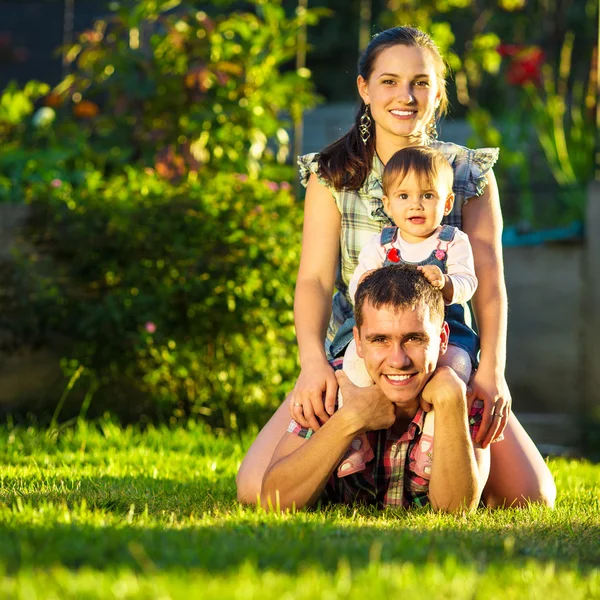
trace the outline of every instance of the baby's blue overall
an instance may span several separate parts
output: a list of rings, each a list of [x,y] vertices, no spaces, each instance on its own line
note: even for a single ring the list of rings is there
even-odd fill
[[[382,266],[386,267],[400,262],[417,266],[433,265],[438,266],[443,273],[447,273],[447,247],[454,238],[457,228],[445,224],[438,235],[438,247],[423,261],[413,263],[402,259],[398,250],[392,246],[398,235],[398,227],[386,227],[382,230],[380,241],[386,250],[386,258]],[[450,330],[449,343],[466,351],[471,359],[473,370],[478,367],[479,339],[477,335],[465,322],[465,311],[469,309],[465,305],[453,304],[446,307],[445,318]],[[352,317],[346,320],[338,331],[330,347],[331,355],[335,358],[343,355],[353,336],[353,329],[356,320]]]

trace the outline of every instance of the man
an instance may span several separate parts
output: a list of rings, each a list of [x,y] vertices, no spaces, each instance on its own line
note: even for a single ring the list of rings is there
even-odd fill
[[[450,368],[436,369],[438,357],[446,351],[449,333],[444,318],[444,303],[440,290],[433,288],[414,267],[400,264],[375,270],[360,284],[355,297],[356,326],[353,331],[358,351],[374,384],[368,388],[356,388],[339,369],[336,374],[345,403],[318,431],[304,430],[294,422],[277,447],[264,476],[261,495],[262,504],[283,510],[294,507],[298,509],[315,504],[318,500],[349,503],[360,502],[381,506],[421,506],[429,502],[434,510],[453,512],[476,508],[489,472],[489,452],[473,442],[481,417],[482,406],[476,405],[468,415],[464,385]],[[375,456],[363,472],[339,478],[334,472],[356,435],[366,431]],[[423,446],[423,429],[426,411],[434,409],[436,416],[432,450]]]

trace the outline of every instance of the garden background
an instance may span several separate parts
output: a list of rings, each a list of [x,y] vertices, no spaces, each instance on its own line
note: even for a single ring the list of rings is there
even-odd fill
[[[356,57],[374,32],[407,21],[430,32],[449,59],[451,113],[440,126],[442,138],[473,146],[501,146],[501,159],[496,167],[506,225],[505,244],[510,312],[508,376],[518,412],[538,442],[559,451],[593,447],[600,404],[591,376],[600,378],[598,365],[584,366],[590,350],[581,308],[593,297],[586,275],[586,258],[595,252],[583,245],[586,203],[592,180],[597,82],[597,10],[596,1],[464,0],[317,2],[196,2],[173,0],[124,2],[45,1],[0,3],[0,87],[0,197],[2,248],[2,294],[0,298],[0,411],[22,422],[47,423],[110,413],[127,422],[199,420],[214,430],[233,432],[262,424],[292,385],[298,369],[292,318],[293,287],[299,257],[302,205],[293,156],[321,148],[348,129],[356,101]]]
[[[594,0],[253,0],[249,2],[173,0],[16,0],[0,2],[0,469],[0,593],[3,598],[347,598],[407,595],[413,598],[600,598],[600,467],[592,462],[600,453],[600,310],[600,177],[595,177],[598,7]],[[429,30],[449,59],[451,114],[441,125],[442,138],[475,146],[501,146],[497,174],[505,219],[504,250],[510,303],[508,376],[516,411],[545,452],[568,455],[548,459],[559,489],[556,510],[531,507],[455,516],[435,515],[430,510],[377,512],[357,507],[277,515],[237,505],[234,476],[250,441],[292,385],[298,370],[292,315],[293,288],[299,257],[303,206],[293,156],[320,148],[348,128],[356,99],[354,83],[357,54],[375,32],[401,22]]]

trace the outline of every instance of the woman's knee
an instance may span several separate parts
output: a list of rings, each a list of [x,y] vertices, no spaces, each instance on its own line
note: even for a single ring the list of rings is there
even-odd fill
[[[262,485],[262,480],[264,473],[259,473],[244,461],[241,465],[236,476],[237,498],[240,503],[250,505],[254,505],[258,504]]]

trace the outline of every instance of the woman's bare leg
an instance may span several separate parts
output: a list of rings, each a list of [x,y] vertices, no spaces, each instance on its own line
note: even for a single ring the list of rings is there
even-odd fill
[[[520,507],[525,506],[530,502],[537,502],[553,508],[556,496],[556,489],[553,477],[546,463],[535,445],[514,414],[512,412],[504,432],[504,440],[490,444],[491,458],[490,474],[484,490],[483,497],[486,504],[491,507]]]
[[[289,395],[260,432],[248,451],[239,469],[236,479],[238,500],[245,504],[256,504],[257,497],[260,493],[264,474],[270,462],[276,447],[286,431],[291,421],[289,409]]]

